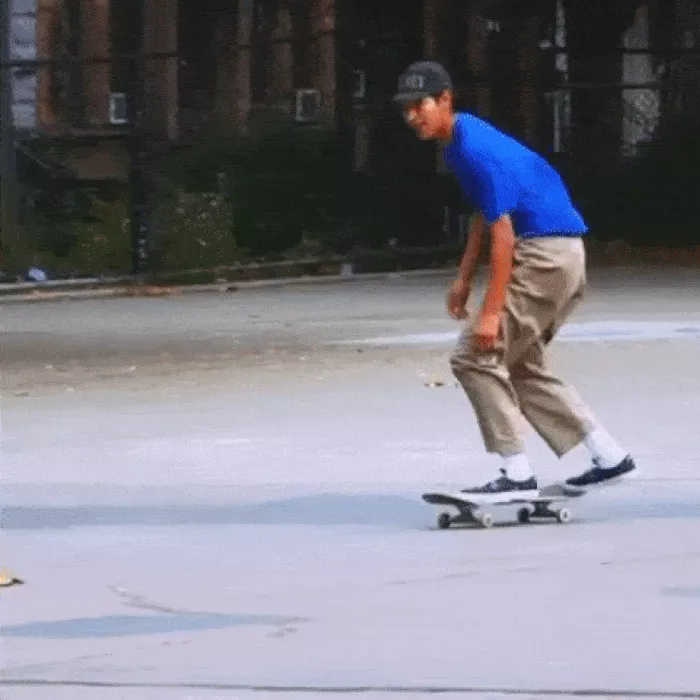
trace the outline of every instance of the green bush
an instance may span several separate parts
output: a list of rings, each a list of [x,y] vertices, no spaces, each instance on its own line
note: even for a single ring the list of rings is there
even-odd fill
[[[238,250],[253,256],[282,255],[285,251],[313,240],[321,247],[331,247],[346,222],[348,194],[349,168],[344,157],[340,140],[334,132],[319,128],[304,129],[277,126],[245,139],[231,139],[217,138],[164,160],[158,165],[157,176],[162,192],[180,189],[189,192],[220,192],[225,195],[231,208]]]
[[[16,244],[10,249],[4,261],[7,271],[20,276],[32,265],[46,270],[51,278],[123,274],[129,272],[131,252],[129,222],[128,198],[124,195],[99,196],[87,190],[75,193],[68,191],[50,200],[51,207],[31,193],[23,195],[19,233]]]
[[[131,273],[132,262],[131,203],[128,191],[122,191],[119,196],[103,197],[92,195],[89,203],[82,207],[80,213],[52,228],[48,216],[35,216],[31,223],[31,235],[23,235],[6,268],[20,274],[32,265],[46,269],[51,277],[116,276]],[[233,236],[231,207],[223,194],[191,193],[176,191],[158,199],[151,210],[151,269],[157,272],[198,268],[209,268],[232,263],[240,255]]]
[[[92,220],[76,220],[72,222],[71,231],[76,242],[66,257],[66,262],[73,272],[80,275],[111,275],[128,274],[131,266],[131,236],[129,212],[129,201],[126,195],[115,199],[105,200],[98,198],[93,199],[91,210]]]
[[[191,193],[179,191],[157,203],[154,209],[154,268],[159,271],[172,271],[213,267],[230,264],[235,261],[239,253],[233,233],[231,207],[225,195],[218,193]]]

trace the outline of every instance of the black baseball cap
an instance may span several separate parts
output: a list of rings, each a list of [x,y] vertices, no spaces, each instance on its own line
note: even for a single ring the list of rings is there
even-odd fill
[[[452,81],[449,74],[443,66],[436,62],[430,61],[420,61],[412,64],[400,75],[398,82],[398,90],[394,97],[394,101],[398,102],[424,99],[424,98],[441,94],[445,90],[452,89]]]

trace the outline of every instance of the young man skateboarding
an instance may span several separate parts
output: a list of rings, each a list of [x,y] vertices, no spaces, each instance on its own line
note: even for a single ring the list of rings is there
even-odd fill
[[[583,442],[591,452],[593,466],[579,475],[565,480],[568,487],[583,488],[604,484],[636,469],[633,460],[593,417],[574,391],[548,368],[544,350],[582,296],[585,285],[585,253],[582,237],[588,230],[558,173],[541,157],[479,118],[454,110],[451,78],[441,65],[429,61],[411,64],[400,78],[395,101],[400,103],[406,122],[422,140],[436,140],[443,145],[446,164],[477,211],[471,221],[467,243],[457,276],[447,296],[448,313],[456,320],[464,319],[480,249],[488,236],[490,240],[490,274],[481,310],[465,329],[451,358],[451,368],[472,403],[487,451],[502,457],[501,476],[485,485],[463,490],[486,500],[518,495],[527,498],[538,497],[538,482],[525,453],[519,424],[523,415],[559,458]]]

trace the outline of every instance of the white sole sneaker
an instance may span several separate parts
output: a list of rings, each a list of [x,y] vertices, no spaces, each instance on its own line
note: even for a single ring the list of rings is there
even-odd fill
[[[537,488],[533,490],[511,491],[491,493],[469,493],[461,492],[450,494],[455,498],[473,503],[482,504],[515,503],[519,501],[530,502],[528,501],[537,500],[540,496],[540,492]]]

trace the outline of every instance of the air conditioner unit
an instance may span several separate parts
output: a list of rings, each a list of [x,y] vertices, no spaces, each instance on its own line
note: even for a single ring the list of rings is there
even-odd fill
[[[128,112],[127,95],[124,93],[110,93],[109,100],[109,123],[115,125],[122,125],[128,123]]]
[[[296,100],[295,119],[297,123],[314,123],[319,121],[321,116],[321,94],[319,90],[313,89],[298,89],[296,92]]]

